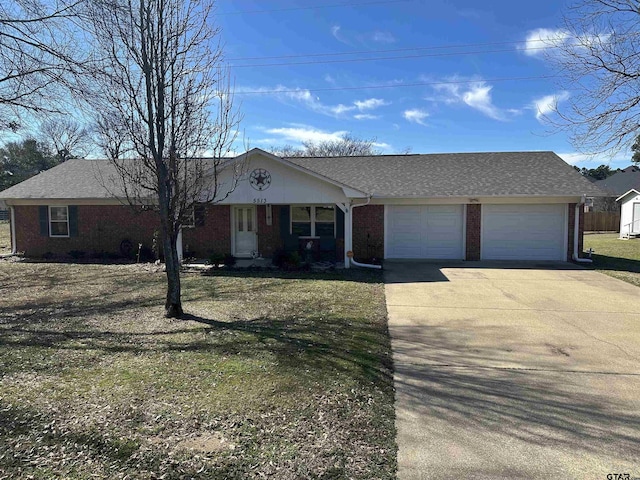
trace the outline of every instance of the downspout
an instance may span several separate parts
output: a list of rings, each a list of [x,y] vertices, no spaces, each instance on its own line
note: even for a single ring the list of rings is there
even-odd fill
[[[346,253],[349,258],[352,265],[359,267],[375,269],[382,269],[381,265],[366,264],[355,261],[353,257],[353,253],[354,252],[350,251]],[[366,203],[358,204],[354,204],[350,205],[351,209],[364,206],[369,205],[371,200],[371,196],[369,196]],[[353,236],[353,227],[351,227],[351,236]]]
[[[573,251],[572,258],[574,262],[581,263],[592,263],[591,259],[584,258],[580,258],[578,254],[579,240],[579,225],[580,207],[584,204],[586,199],[586,195],[582,195],[580,202],[576,204],[575,208],[574,219],[574,226]]]
[[[11,252],[13,255],[17,254],[16,236],[15,223],[15,211],[13,206],[9,206],[10,214],[10,224],[11,244],[11,248],[12,248]]]
[[[178,258],[178,262],[182,265],[183,259],[183,244],[182,231],[182,227],[180,227],[178,233],[176,242],[176,246]]]

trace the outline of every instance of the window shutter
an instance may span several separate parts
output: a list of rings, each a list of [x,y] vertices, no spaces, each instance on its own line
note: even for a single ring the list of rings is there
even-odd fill
[[[69,237],[78,237],[78,206],[68,206],[69,224]]]
[[[336,206],[335,208],[336,214],[336,238],[344,238],[344,228],[345,224],[344,217],[344,213],[341,209]]]
[[[39,212],[40,236],[49,236],[49,225],[48,206],[39,206]]]
[[[197,227],[201,227],[205,225],[206,208],[205,205],[200,204],[196,204],[195,206],[194,204],[194,210],[195,226]]]
[[[280,234],[282,239],[285,239],[290,236],[290,208],[287,204],[287,206],[280,206]]]

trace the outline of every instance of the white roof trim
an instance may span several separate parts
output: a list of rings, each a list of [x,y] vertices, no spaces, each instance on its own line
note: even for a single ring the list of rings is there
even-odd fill
[[[625,197],[633,192],[637,195],[640,195],[640,193],[638,190],[631,188],[633,189],[631,189],[616,199],[616,201],[619,201]]]

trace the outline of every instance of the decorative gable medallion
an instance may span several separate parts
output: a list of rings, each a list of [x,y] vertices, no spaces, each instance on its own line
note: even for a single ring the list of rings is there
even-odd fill
[[[262,191],[268,189],[271,183],[271,176],[269,172],[265,169],[259,168],[255,168],[251,173],[249,179],[250,184],[254,189],[258,191]]]

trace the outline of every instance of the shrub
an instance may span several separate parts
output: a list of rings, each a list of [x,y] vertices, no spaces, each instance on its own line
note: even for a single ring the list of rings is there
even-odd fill
[[[208,259],[208,263],[213,266],[214,269],[218,269],[220,264],[224,263],[225,259],[225,255],[218,253],[215,253],[215,252],[210,255]]]
[[[225,267],[229,268],[233,267],[236,263],[237,261],[235,257],[231,254],[229,253],[225,255],[223,260]]]

